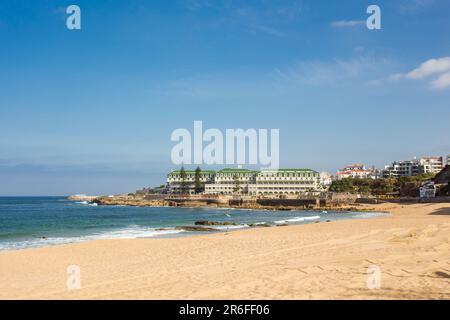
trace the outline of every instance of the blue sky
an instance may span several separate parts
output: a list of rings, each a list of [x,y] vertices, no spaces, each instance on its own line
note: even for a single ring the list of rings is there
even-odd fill
[[[333,171],[349,163],[358,162],[381,167],[393,160],[406,159],[416,156],[450,154],[450,61],[450,2],[445,0],[348,1],[312,0],[270,1],[195,0],[181,1],[38,1],[4,0],[0,7],[0,195],[61,195],[75,193],[105,194],[132,191],[140,187],[163,183],[166,172],[172,168],[170,151],[174,144],[170,139],[171,132],[178,128],[192,129],[194,120],[202,120],[206,128],[280,128],[280,162],[283,167],[307,167],[320,171]],[[370,31],[365,26],[366,10],[369,4],[378,4],[382,11],[382,30]],[[71,4],[80,5],[82,17],[82,30],[69,31],[66,27],[66,7]]]

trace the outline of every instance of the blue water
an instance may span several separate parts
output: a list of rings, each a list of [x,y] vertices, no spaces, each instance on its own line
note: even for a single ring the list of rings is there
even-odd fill
[[[247,224],[263,223],[284,224],[300,224],[331,220],[368,218],[380,215],[376,213],[352,213],[332,212],[324,213],[308,211],[265,211],[222,209],[184,208],[168,208],[115,206],[93,206],[83,202],[69,201],[62,197],[0,197],[0,250],[18,249],[84,241],[98,239],[186,236],[198,233],[175,230],[175,226],[191,226],[198,220],[221,221],[231,221],[241,225],[230,227],[217,227],[217,231],[230,230],[249,227]]]

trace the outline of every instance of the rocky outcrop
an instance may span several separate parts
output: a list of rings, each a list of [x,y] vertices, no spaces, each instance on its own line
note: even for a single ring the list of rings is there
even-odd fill
[[[249,224],[249,227],[253,228],[264,227],[271,227],[273,226],[267,223],[260,223],[258,224]]]
[[[234,226],[239,225],[233,222],[224,221],[224,222],[206,221],[199,221],[195,222],[195,225],[206,226]]]
[[[146,200],[142,198],[124,197],[98,197],[100,198],[95,198],[92,202],[97,204],[106,206],[108,205],[112,206],[113,205],[135,206],[146,207],[153,207],[170,206],[171,204],[170,202],[163,200]]]
[[[348,205],[341,204],[321,206],[308,206],[305,208],[304,203],[295,202],[289,203],[281,203],[276,200],[271,201],[267,200],[264,204],[253,201],[244,201],[240,206],[231,206],[228,202],[222,203],[213,203],[205,201],[200,201],[196,200],[192,201],[187,201],[175,200],[171,198],[159,199],[149,199],[143,196],[133,195],[120,195],[122,196],[104,197],[92,197],[92,199],[86,200],[99,205],[118,205],[129,206],[152,207],[187,207],[191,208],[195,207],[204,208],[234,208],[256,210],[262,210],[283,211],[304,209],[319,210],[342,211],[370,211],[358,208],[358,204]]]
[[[197,226],[179,226],[175,227],[176,230],[180,230],[194,232],[208,232],[217,231],[216,229],[207,227]]]

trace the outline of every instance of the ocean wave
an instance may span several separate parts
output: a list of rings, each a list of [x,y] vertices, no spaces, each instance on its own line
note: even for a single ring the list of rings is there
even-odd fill
[[[78,201],[74,203],[78,204],[92,206],[98,206],[98,204],[96,203],[92,203],[88,201],[84,200],[85,201]]]
[[[280,224],[284,224],[292,222],[301,222],[315,220],[319,220],[320,218],[320,216],[313,216],[311,217],[297,217],[290,219],[276,221],[273,223]]]
[[[238,229],[249,228],[249,225],[245,224],[241,224],[243,225],[235,225],[217,226],[210,227],[217,230],[233,230]]]
[[[360,219],[365,219],[379,217],[385,216],[389,216],[389,214],[388,213],[376,212],[354,212],[355,216],[355,218]]]
[[[101,232],[90,235],[75,237],[55,237],[37,238],[28,240],[16,241],[10,241],[0,242],[0,250],[10,250],[41,247],[55,245],[84,242],[85,241],[115,239],[126,239],[149,238],[167,236],[178,234],[186,231],[183,230],[176,230],[172,228],[150,228],[135,226],[123,229]]]

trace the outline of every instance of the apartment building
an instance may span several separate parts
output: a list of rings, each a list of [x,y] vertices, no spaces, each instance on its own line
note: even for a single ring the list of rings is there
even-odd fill
[[[419,162],[422,167],[422,173],[434,173],[436,174],[440,172],[444,167],[444,161],[443,157],[422,157]]]
[[[421,165],[419,160],[414,159],[412,160],[400,161],[396,161],[389,165],[387,165],[383,171],[383,177],[387,178],[390,177],[402,177],[415,176],[423,173],[423,169]]]

